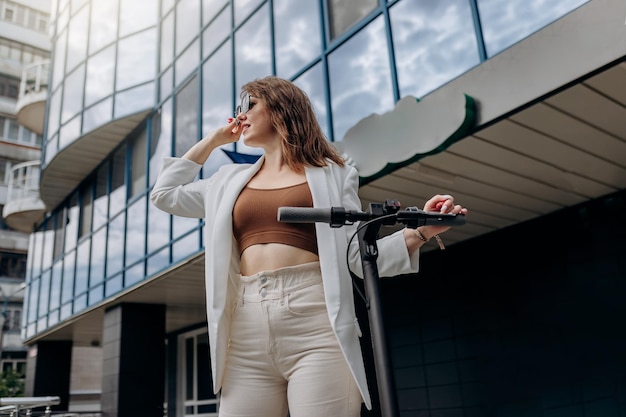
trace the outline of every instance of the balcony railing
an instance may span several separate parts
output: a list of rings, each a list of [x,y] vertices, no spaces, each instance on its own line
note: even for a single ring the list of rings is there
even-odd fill
[[[43,91],[47,88],[50,60],[42,60],[28,65],[23,68],[22,79],[21,78],[19,97],[25,97],[26,94],[35,94]]]
[[[16,113],[18,122],[41,136],[43,132],[45,113],[45,104],[47,96],[47,92],[50,62],[47,60],[24,66],[23,70],[18,99],[16,103]]]
[[[32,232],[34,226],[42,220],[47,209],[40,196],[40,161],[36,160],[18,164],[12,167],[8,183],[6,201],[2,214],[7,224],[12,228],[16,230],[28,233]]]
[[[40,161],[34,160],[14,165],[11,170],[8,185],[7,201],[11,201],[28,198],[39,198],[39,192],[40,166]]]
[[[8,416],[12,417],[25,416],[34,416],[33,410],[43,408],[43,413],[38,415],[51,416],[51,406],[60,404],[60,397],[56,396],[49,396],[47,397],[6,397],[0,398],[0,416]]]

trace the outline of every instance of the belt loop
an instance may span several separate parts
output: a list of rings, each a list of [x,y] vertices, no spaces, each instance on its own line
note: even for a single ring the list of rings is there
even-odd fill
[[[242,286],[241,299],[241,306],[244,306],[244,304],[245,290],[246,286],[244,282]]]
[[[284,282],[285,278],[283,275],[280,279],[279,283],[280,289],[280,298],[281,300],[280,305],[283,306],[284,304],[284,295],[285,297],[284,290]]]

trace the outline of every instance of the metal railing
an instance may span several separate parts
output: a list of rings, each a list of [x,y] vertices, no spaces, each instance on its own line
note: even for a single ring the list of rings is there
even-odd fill
[[[14,397],[0,398],[0,416],[8,416],[12,417],[40,415],[47,416],[51,416],[51,406],[60,404],[60,397],[56,396],[49,396],[47,397]],[[34,414],[32,410],[44,408],[43,413]]]
[[[41,92],[43,88],[47,88],[50,60],[42,60],[28,65],[23,68],[22,77],[20,85],[20,92],[19,97],[23,97],[27,94]]]
[[[39,197],[40,162],[39,160],[35,160],[17,164],[12,167],[8,181],[8,188],[7,201],[16,200],[31,197]]]

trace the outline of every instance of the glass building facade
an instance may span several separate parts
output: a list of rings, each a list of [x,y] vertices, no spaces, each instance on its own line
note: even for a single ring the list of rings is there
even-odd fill
[[[243,83],[255,78],[273,74],[293,80],[309,94],[324,131],[331,141],[341,141],[347,130],[367,115],[389,111],[402,96],[423,97],[581,5],[585,0],[524,1],[488,0],[345,0],[139,0],[56,0],[52,12],[53,53],[42,166],[44,173],[66,149],[92,132],[116,120],[147,110],[150,114],[74,188],[68,190],[31,236],[27,268],[27,286],[21,336],[27,341],[202,252],[202,221],[170,216],[152,206],[147,198],[165,156],[181,156],[189,147],[232,115]],[[224,152],[213,152],[200,174],[205,178],[232,160]],[[258,150],[236,143],[224,149],[258,155]],[[201,335],[194,335],[186,349],[207,348]],[[198,407],[188,415],[201,414]]]

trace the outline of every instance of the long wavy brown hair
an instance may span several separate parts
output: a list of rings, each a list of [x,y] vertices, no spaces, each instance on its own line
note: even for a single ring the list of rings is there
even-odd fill
[[[345,160],[337,150],[328,140],[323,133],[314,113],[311,103],[306,93],[290,81],[274,76],[269,76],[248,82],[242,88],[242,96],[247,93],[263,100],[269,110],[271,123],[281,138],[282,153],[289,167],[296,172],[302,172],[305,166],[321,167],[328,165],[328,159],[341,166],[345,165]]]

